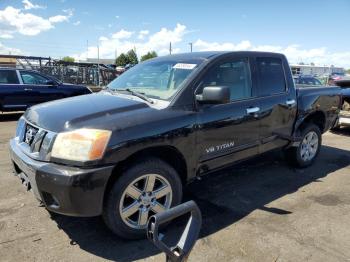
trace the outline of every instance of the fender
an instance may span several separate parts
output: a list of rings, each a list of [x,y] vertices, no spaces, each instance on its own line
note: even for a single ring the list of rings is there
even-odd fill
[[[152,148],[160,148],[173,150],[185,160],[186,166],[187,179],[190,179],[195,174],[197,154],[195,148],[196,141],[195,122],[195,113],[180,114],[170,120],[159,120],[144,126],[129,127],[116,133],[114,141],[115,145],[109,147],[104,156],[104,164],[112,164],[117,165],[121,162],[125,161],[139,152],[144,151],[152,150]]]

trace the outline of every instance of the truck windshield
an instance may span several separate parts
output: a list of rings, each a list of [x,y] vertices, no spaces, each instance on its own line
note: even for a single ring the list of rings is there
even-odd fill
[[[114,80],[106,87],[113,91],[122,91],[127,89],[144,95],[151,98],[163,100],[170,100],[178,90],[180,90],[185,82],[196,69],[203,60],[197,59],[188,61],[156,60],[142,63],[130,69]]]

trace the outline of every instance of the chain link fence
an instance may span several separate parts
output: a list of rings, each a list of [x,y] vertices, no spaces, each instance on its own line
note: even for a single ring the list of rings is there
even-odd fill
[[[92,67],[84,67],[67,65],[59,65],[55,66],[41,66],[34,69],[44,74],[52,76],[62,81],[67,83],[78,84],[82,84],[92,86],[105,86],[117,77],[117,73],[114,69],[105,68],[96,65]]]
[[[91,86],[105,86],[119,75],[114,67],[102,64],[90,63],[80,63],[68,62],[53,60],[51,58],[35,57],[22,56],[0,55],[0,67],[7,67],[31,70],[35,70],[58,79],[63,82],[75,84],[79,84]]]

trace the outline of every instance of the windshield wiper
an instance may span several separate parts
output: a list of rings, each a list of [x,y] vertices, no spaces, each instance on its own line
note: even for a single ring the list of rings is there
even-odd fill
[[[148,97],[143,93],[131,90],[132,89],[126,88],[128,89],[116,89],[112,91],[119,92],[125,92],[125,91],[129,93],[134,96],[138,97],[152,104],[154,103],[154,101]]]

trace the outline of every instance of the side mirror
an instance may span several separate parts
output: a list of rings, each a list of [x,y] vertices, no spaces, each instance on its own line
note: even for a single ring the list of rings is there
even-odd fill
[[[208,87],[204,87],[203,92],[202,94],[198,95],[196,95],[196,100],[201,103],[216,104],[224,104],[229,102],[230,100],[230,90],[228,87],[224,86],[210,86]]]
[[[45,83],[45,85],[56,86],[57,84],[55,81],[51,80],[46,80]]]

